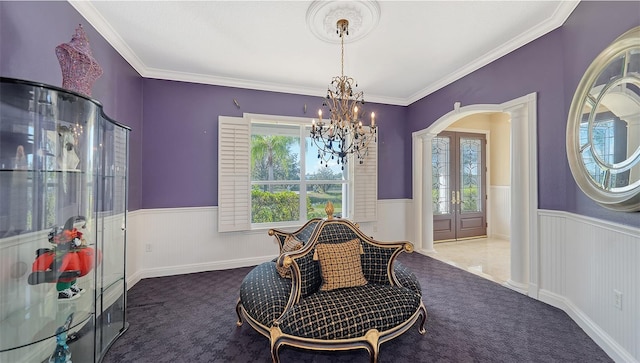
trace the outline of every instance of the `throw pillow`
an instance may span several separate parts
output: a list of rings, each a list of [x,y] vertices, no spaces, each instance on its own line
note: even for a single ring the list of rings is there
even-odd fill
[[[328,291],[341,288],[360,286],[366,285],[367,281],[364,276],[361,263],[361,241],[357,238],[346,242],[334,244],[328,243],[324,243],[316,245],[316,251],[320,265],[321,275],[323,280],[320,291]]]
[[[301,242],[291,235],[288,235],[285,240],[282,248],[281,255],[287,252],[295,251],[303,247],[303,245]],[[291,272],[290,268],[280,267],[276,265],[276,268],[280,276],[284,278],[291,278]]]

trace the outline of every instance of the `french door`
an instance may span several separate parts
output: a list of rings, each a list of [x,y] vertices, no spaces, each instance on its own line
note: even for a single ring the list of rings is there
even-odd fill
[[[444,131],[434,138],[432,144],[432,185],[434,241],[453,240],[487,236],[486,210],[486,139],[484,134],[453,132]]]

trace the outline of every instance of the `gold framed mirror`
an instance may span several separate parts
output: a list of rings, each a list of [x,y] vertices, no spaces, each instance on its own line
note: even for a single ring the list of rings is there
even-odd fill
[[[567,154],[571,172],[578,185],[585,194],[601,205],[609,209],[629,212],[640,211],[640,26],[628,31],[618,38],[598,55],[583,75],[574,95],[569,112],[567,128]]]

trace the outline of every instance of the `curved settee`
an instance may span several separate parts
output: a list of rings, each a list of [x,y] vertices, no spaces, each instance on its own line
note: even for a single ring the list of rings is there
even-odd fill
[[[412,252],[414,246],[409,242],[379,242],[363,234],[355,224],[345,219],[312,219],[297,231],[290,233],[273,229],[268,231],[280,244],[281,254],[277,259],[260,264],[247,274],[241,285],[240,296],[236,309],[239,319],[237,325],[241,326],[244,320],[257,331],[270,339],[271,353],[274,362],[279,362],[278,351],[281,346],[286,345],[310,349],[331,350],[365,349],[369,352],[372,363],[377,361],[380,344],[399,336],[420,319],[419,332],[424,335],[427,313],[423,303],[420,284],[414,274],[395,258],[402,252]],[[361,267],[365,281],[356,279],[356,286],[340,287],[326,290],[333,277],[326,274],[336,267],[341,273],[345,259],[330,266],[332,256],[327,257],[327,249],[335,251],[338,259],[346,257],[356,244],[359,250],[354,269]],[[286,252],[291,240],[298,242],[299,249]],[[290,276],[282,277],[276,267],[287,272]],[[337,276],[341,281],[344,276]]]

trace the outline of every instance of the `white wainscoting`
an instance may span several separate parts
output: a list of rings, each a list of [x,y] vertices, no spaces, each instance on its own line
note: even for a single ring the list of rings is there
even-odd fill
[[[273,237],[268,236],[267,230],[240,232],[230,232],[218,233],[217,228],[217,207],[146,209],[135,212],[129,220],[128,250],[132,252],[127,255],[136,259],[128,265],[136,269],[128,271],[130,287],[142,278],[174,275],[204,271],[226,269],[254,265],[273,258],[277,255],[278,249]]]
[[[511,186],[500,186],[492,185],[489,189],[488,207],[489,209],[489,223],[490,235],[491,237],[505,240],[509,240],[511,233],[510,229],[511,213]]]
[[[560,211],[538,210],[540,258],[539,267],[539,299],[564,310],[580,325],[585,332],[617,362],[638,362],[640,358],[640,229]],[[614,290],[622,293],[621,309],[616,308]]]
[[[194,208],[145,209],[129,213],[127,229],[127,279],[129,288],[143,278],[234,268],[255,265],[276,257],[278,253],[278,247],[272,236],[268,236],[266,229],[240,232],[217,232],[217,207],[200,207]],[[407,215],[412,209],[412,201],[407,199],[383,200],[378,202],[378,222],[359,223],[361,229],[366,235],[374,236],[377,240],[390,241],[407,240]],[[292,231],[297,228],[285,228]]]

